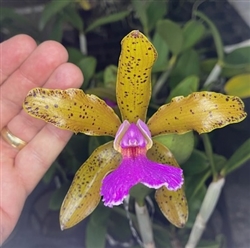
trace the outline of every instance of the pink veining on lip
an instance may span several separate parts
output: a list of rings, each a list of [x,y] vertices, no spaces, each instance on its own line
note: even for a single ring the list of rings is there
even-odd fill
[[[139,119],[136,124],[124,121],[117,132],[114,143],[114,148],[122,154],[122,161],[118,168],[105,177],[102,182],[101,194],[103,197],[104,205],[111,207],[122,203],[125,197],[129,194],[129,190],[136,184],[141,183],[148,187],[157,189],[163,186],[167,187],[170,190],[176,190],[180,188],[183,183],[182,170],[173,166],[154,162],[148,159],[146,155],[148,149],[150,149],[152,145],[152,141],[150,132],[146,124]]]

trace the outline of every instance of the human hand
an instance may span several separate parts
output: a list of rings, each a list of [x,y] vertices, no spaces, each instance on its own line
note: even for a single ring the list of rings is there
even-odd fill
[[[0,131],[6,126],[11,133],[27,143],[21,150],[13,147],[0,136],[0,187],[1,191],[0,198],[0,246],[10,234],[15,226],[19,217],[26,199],[69,140],[73,132],[59,129],[40,120],[31,117],[22,110],[22,104],[25,97],[29,90],[35,87],[58,88],[63,89],[80,87],[83,81],[83,77],[79,68],[72,64],[66,62],[68,58],[66,49],[59,43],[52,41],[47,41],[37,46],[34,40],[30,37],[26,35],[18,35],[0,44],[0,71],[1,75],[0,80]]]

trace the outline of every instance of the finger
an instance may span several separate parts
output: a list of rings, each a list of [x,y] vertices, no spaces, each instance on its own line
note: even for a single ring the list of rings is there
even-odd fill
[[[65,146],[72,134],[72,132],[66,130],[62,130],[55,127],[47,123],[40,132],[17,154],[16,159],[15,171],[16,171],[22,181],[22,183],[25,188],[28,195],[34,188],[59,154]]]
[[[0,103],[1,107],[2,119],[0,125],[0,129],[8,123],[14,116],[18,114],[22,107],[22,102],[28,91],[32,88],[39,86],[43,86],[44,84],[55,69],[61,64],[67,61],[68,56],[65,48],[60,44],[56,42],[52,41],[46,41],[37,47],[25,61],[4,83],[1,87],[1,98]]]
[[[21,34],[23,35],[17,35],[5,41],[0,44],[0,59],[1,57],[0,70],[1,76],[0,81],[0,85],[8,78],[11,73],[15,71],[32,52],[36,47],[36,43],[30,36]]]
[[[74,65],[69,63],[64,63],[56,69],[48,80],[44,85],[45,88],[57,88],[61,89],[74,88],[79,88],[83,81],[83,76],[80,69]],[[11,131],[14,135],[27,142],[29,142],[41,129],[46,123],[43,121],[30,116],[23,110],[9,122],[7,126]]]

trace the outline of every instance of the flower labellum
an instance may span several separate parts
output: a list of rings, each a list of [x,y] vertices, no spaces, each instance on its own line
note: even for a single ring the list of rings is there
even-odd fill
[[[132,123],[130,124],[126,119],[121,125],[117,132],[114,143],[114,148],[122,154],[122,160],[118,168],[103,179],[101,190],[101,194],[103,197],[104,205],[111,207],[117,205],[121,204],[125,197],[129,195],[129,191],[135,184],[141,183],[150,188],[157,189],[164,186],[169,190],[175,190],[180,189],[183,183],[182,170],[179,168],[164,164],[154,162],[148,159],[146,155],[148,149],[152,147],[152,143],[150,131],[145,123],[139,119],[136,124]]]

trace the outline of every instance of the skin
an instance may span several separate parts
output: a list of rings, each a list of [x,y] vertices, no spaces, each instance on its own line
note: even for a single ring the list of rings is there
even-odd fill
[[[83,77],[80,69],[71,63],[67,63],[68,55],[66,50],[60,43],[53,41],[46,41],[37,46],[36,42],[30,37],[26,35],[18,35],[0,44],[0,131],[3,127],[7,126],[12,133],[28,144],[20,151],[12,147],[0,137],[0,187],[1,191],[0,198],[0,246],[5,241],[15,227],[27,197],[32,191],[66,144],[72,135],[72,132],[59,129],[40,120],[31,117],[22,110],[22,102],[29,90],[35,87],[56,88],[63,89],[80,87],[83,81]]]

